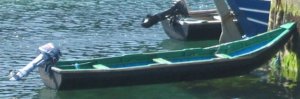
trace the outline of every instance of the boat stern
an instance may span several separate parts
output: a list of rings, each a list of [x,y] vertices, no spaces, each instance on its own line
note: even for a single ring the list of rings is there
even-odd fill
[[[60,89],[61,84],[62,82],[62,78],[61,74],[60,74],[52,69],[48,72],[45,71],[45,66],[41,66],[43,67],[39,67],[38,69],[40,76],[41,77],[44,84],[46,86],[49,88],[54,89]]]

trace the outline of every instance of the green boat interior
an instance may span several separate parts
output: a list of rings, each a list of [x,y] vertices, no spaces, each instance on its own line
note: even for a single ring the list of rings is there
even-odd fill
[[[271,45],[277,41],[283,36],[289,32],[289,28],[292,28],[293,23],[288,23],[290,24],[286,24],[280,28],[248,38],[232,42],[205,48],[192,48],[180,50],[164,52],[147,53],[127,55],[122,56],[105,58],[85,60],[61,61],[57,63],[56,67],[57,67],[63,70],[74,70],[97,69],[104,69],[102,70],[121,68],[139,67],[152,66],[156,66],[159,64],[178,64],[182,63],[195,62],[210,61],[215,59],[219,59],[228,58],[230,59],[246,55],[251,54]],[[75,64],[79,66],[80,67],[76,67]]]

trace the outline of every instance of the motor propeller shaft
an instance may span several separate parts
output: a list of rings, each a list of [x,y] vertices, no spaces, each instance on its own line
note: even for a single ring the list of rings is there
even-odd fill
[[[44,45],[40,47],[39,46],[39,51],[41,52],[38,56],[24,67],[18,70],[19,71],[13,70],[11,70],[9,74],[9,80],[20,80],[24,77],[25,77],[36,68],[42,66],[46,66],[47,68],[48,69],[56,63],[59,59],[61,55],[61,54],[60,50],[51,43],[48,43]]]
[[[176,2],[175,3],[171,8],[166,10],[166,11],[161,12],[154,15],[152,15],[148,14],[143,20],[141,25],[143,26],[141,27],[148,28],[159,22],[164,20],[168,18],[168,17],[177,16],[175,15],[180,15],[184,17],[188,17],[189,15],[189,13],[187,7],[185,3],[185,0],[180,0]]]

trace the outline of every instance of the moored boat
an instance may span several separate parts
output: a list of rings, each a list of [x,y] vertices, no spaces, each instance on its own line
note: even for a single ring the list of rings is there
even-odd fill
[[[194,11],[192,15],[188,18],[186,18],[180,19],[175,17],[171,17],[165,20],[161,21],[161,24],[165,32],[171,39],[182,40],[187,40],[191,41],[200,40],[215,40],[219,39],[221,32],[221,21],[213,17],[217,15],[216,12],[216,10],[201,10],[199,11]]]
[[[125,55],[125,56],[112,57],[96,59],[80,60],[70,60],[60,61],[54,66],[50,68],[49,72],[46,72],[45,66],[39,67],[39,73],[45,85],[50,88],[60,90],[69,89],[92,88],[120,86],[145,84],[162,83],[179,81],[200,80],[239,75],[247,73],[255,69],[268,60],[289,40],[295,28],[295,23],[288,23],[283,25],[277,29],[251,37],[244,39],[205,48],[192,48],[180,50],[163,52],[149,53]]]
[[[163,28],[165,32],[169,37],[169,38],[177,40],[190,40],[188,41],[195,40],[218,40],[222,31],[221,30],[221,21],[218,16],[217,9],[201,10],[189,11],[185,0],[177,0],[177,2],[171,8],[166,10],[166,11],[161,12],[154,15],[147,15],[147,16],[143,21],[142,25],[144,28],[148,28],[159,22],[161,22]]]
[[[236,16],[236,20],[237,19],[241,29],[245,35],[245,36],[250,37],[266,31],[267,31],[268,28],[269,16],[271,1],[272,0],[226,0],[228,5],[232,10]],[[254,28],[256,29],[253,29]]]
[[[188,11],[190,16],[186,17],[180,17],[180,13],[168,15],[168,17],[161,21],[162,26],[165,32],[171,39],[182,40],[210,40],[214,39],[215,40],[219,39],[222,31],[221,22],[221,18],[219,18],[216,10],[204,10],[200,11]],[[235,20],[234,20],[242,34],[247,37],[250,37],[266,31],[268,27],[269,12],[270,8],[270,0],[226,0],[228,5],[232,11],[234,15]],[[180,0],[177,2],[182,2],[183,7],[187,7],[184,9],[188,9],[186,3],[185,5],[185,0]],[[183,15],[186,16],[188,15]]]

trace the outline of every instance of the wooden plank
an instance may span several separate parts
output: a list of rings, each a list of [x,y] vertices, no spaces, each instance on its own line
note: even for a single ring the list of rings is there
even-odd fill
[[[231,58],[231,56],[226,54],[215,54],[216,57],[221,58]]]
[[[96,69],[110,69],[110,68],[102,64],[97,64],[92,66]]]
[[[173,63],[169,61],[162,58],[157,58],[153,59],[154,62],[162,64],[169,64]]]

